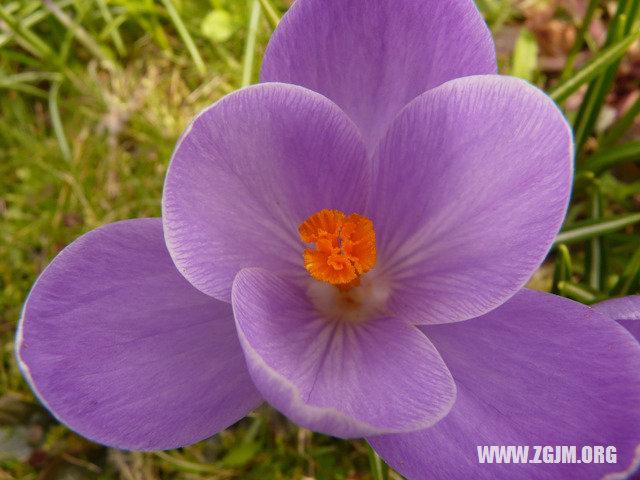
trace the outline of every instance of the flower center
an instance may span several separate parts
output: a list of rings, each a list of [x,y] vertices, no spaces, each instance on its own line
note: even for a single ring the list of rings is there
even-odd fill
[[[303,256],[305,268],[313,278],[336,286],[342,290],[348,290],[352,287],[359,285],[361,276],[374,267],[376,260],[376,245],[375,234],[372,221],[366,217],[353,213],[348,216],[341,211],[324,209],[308,217],[299,227],[300,236],[303,242],[315,245],[315,249],[309,248],[305,250]]]

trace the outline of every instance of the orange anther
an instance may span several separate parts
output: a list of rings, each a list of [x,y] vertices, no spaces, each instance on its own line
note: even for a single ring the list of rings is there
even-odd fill
[[[306,243],[315,243],[315,249],[306,249],[303,256],[305,267],[313,278],[344,288],[358,284],[359,277],[375,266],[376,258],[376,249],[375,234],[372,221],[365,217],[354,213],[348,216],[337,210],[323,209],[306,219],[299,227],[300,238]]]

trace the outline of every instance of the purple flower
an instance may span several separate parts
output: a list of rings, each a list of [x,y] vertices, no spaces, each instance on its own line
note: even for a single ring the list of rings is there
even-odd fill
[[[163,197],[163,219],[126,220],[92,231],[68,246],[40,276],[26,302],[18,336],[18,357],[35,392],[60,421],[97,442],[132,449],[164,449],[192,443],[222,430],[265,400],[302,426],[338,437],[365,437],[394,468],[410,478],[530,478],[593,477],[628,467],[640,440],[640,345],[616,322],[578,303],[521,288],[545,256],[563,220],[570,193],[573,150],[570,128],[550,98],[524,81],[496,75],[494,43],[473,2],[466,0],[298,0],[276,31],[265,54],[261,84],[231,94],[201,113],[180,139],[169,167]],[[620,465],[477,465],[476,445],[616,445]]]
[[[635,295],[626,297],[610,299],[594,305],[594,308],[609,317],[617,321],[627,329],[636,339],[640,341],[640,295]]]

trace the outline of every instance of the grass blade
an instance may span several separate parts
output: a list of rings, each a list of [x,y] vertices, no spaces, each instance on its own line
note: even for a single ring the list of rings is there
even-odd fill
[[[622,296],[628,294],[634,281],[640,274],[640,248],[635,251],[635,252],[627,264],[620,278],[611,291],[611,296]]]
[[[587,255],[585,255],[585,269],[588,273],[588,283],[591,288],[597,291],[602,290],[602,280],[604,276],[604,251],[603,238],[596,236],[589,240]],[[594,221],[600,221],[603,213],[602,196],[597,186],[591,196],[591,217]]]
[[[191,56],[194,63],[200,75],[204,76],[206,73],[206,66],[191,36],[171,0],[161,0],[166,9],[168,14],[177,30]]]
[[[0,4],[0,20],[2,20],[16,36],[22,39],[28,49],[37,56],[41,58],[47,58],[55,55],[48,45],[35,34],[14,19],[8,11]]]
[[[623,116],[614,123],[600,143],[601,146],[608,146],[613,144],[622,137],[627,130],[632,126],[637,116],[640,115],[640,96],[632,105]]]
[[[71,161],[72,157],[70,148],[65,134],[58,107],[58,95],[61,82],[55,81],[52,85],[49,94],[49,114],[56,138],[63,156],[67,161]]]
[[[562,295],[585,304],[593,304],[600,300],[601,294],[593,290],[586,286],[578,284],[573,284],[569,282],[560,282],[559,289]]]
[[[559,294],[560,290],[559,286],[560,282],[565,282],[570,281],[573,271],[572,262],[569,250],[566,245],[560,244],[557,248],[557,253],[552,283],[552,287],[551,292],[555,294]]]
[[[0,89],[3,89],[16,91],[42,98],[47,99],[48,97],[47,91],[32,85],[26,84],[19,82],[14,82],[8,85],[4,82],[4,79],[0,79]]]
[[[368,446],[368,452],[370,469],[372,476],[374,480],[388,480],[389,476],[389,469],[388,467],[374,450],[371,446]]]
[[[640,38],[640,31],[630,34],[615,44],[599,53],[590,63],[567,80],[554,87],[548,94],[557,102],[561,102],[567,98],[584,84],[592,80],[624,55],[627,50],[636,40]]]
[[[22,18],[20,22],[21,26],[25,29],[29,29],[33,26],[50,16],[50,12],[45,9],[39,9],[34,12]],[[10,41],[13,36],[12,32],[8,32],[0,38],[0,47],[4,46],[4,45]],[[64,8],[74,2],[72,0],[64,0],[57,3],[60,8]],[[12,13],[7,10],[5,12]]]
[[[554,247],[562,243],[573,243],[586,240],[609,233],[640,222],[640,213],[634,213],[603,220],[596,220],[598,221],[589,220],[576,224],[565,229],[558,234],[554,242]]]
[[[594,14],[599,3],[599,0],[590,0],[583,20],[576,34],[576,39],[571,49],[568,54],[566,63],[560,76],[560,80],[563,82],[567,80],[572,75],[575,61],[577,55],[583,46],[585,37],[589,27],[593,19]]]
[[[258,26],[261,11],[260,0],[252,0],[249,20],[247,38],[245,48],[241,86],[245,87],[251,84],[253,73],[253,67]]]
[[[606,99],[607,92],[611,89],[616,75],[620,59],[616,59],[605,69],[603,73],[590,84],[579,110],[574,126],[577,157],[580,157],[587,139],[592,133]],[[618,3],[617,11],[608,27],[608,32],[605,46],[609,47],[617,42],[622,41],[630,35],[640,34],[640,29],[633,29],[639,9],[640,0],[623,0]]]
[[[173,455],[163,451],[157,451],[153,454],[175,467],[178,471],[195,473],[216,474],[220,474],[220,468],[213,465],[201,463],[197,463],[179,458]]]
[[[599,174],[618,164],[631,161],[640,161],[640,141],[634,141],[626,144],[605,150],[597,153],[588,158],[588,160],[578,165],[578,171],[590,171]]]
[[[56,81],[61,81],[63,77],[60,73],[54,72],[48,72],[28,71],[0,77],[0,89],[14,90],[42,98],[48,99],[49,95],[47,91],[35,86],[29,84],[29,82]]]
[[[116,24],[113,28],[109,29],[109,34],[119,55],[124,57],[126,54],[126,49],[123,42]],[[111,13],[106,4],[105,0],[96,0],[99,9],[101,14],[107,25],[114,25],[114,19]]]
[[[510,74],[528,81],[532,81],[537,68],[538,50],[538,45],[532,33],[524,27],[520,32],[515,44]]]
[[[117,70],[117,67],[110,55],[103,46],[102,49],[83,27],[77,23],[69,16],[56,4],[51,0],[42,0],[45,6],[73,35],[81,44],[103,63],[103,66],[109,70]]]
[[[270,2],[269,0],[259,0],[261,5],[265,12],[267,18],[273,29],[275,29],[280,21],[280,17],[276,10]]]

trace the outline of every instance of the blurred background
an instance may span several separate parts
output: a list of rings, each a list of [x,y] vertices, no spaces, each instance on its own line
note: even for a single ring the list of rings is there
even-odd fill
[[[229,430],[196,445],[173,452],[132,453],[106,449],[78,437],[59,424],[37,403],[20,375],[13,356],[13,335],[28,288],[50,259],[77,236],[106,222],[142,216],[159,216],[163,178],[175,141],[194,114],[220,97],[257,80],[262,54],[275,25],[291,3],[283,0],[0,0],[0,480],[11,479],[374,479],[401,478],[385,468],[362,441],[340,441],[297,428],[265,406]],[[546,90],[563,108],[575,129],[577,156],[575,191],[567,220],[548,259],[529,285],[589,303],[613,296],[639,292],[640,277],[640,122],[640,1],[544,0],[477,0],[495,36],[501,72],[524,78]]]

